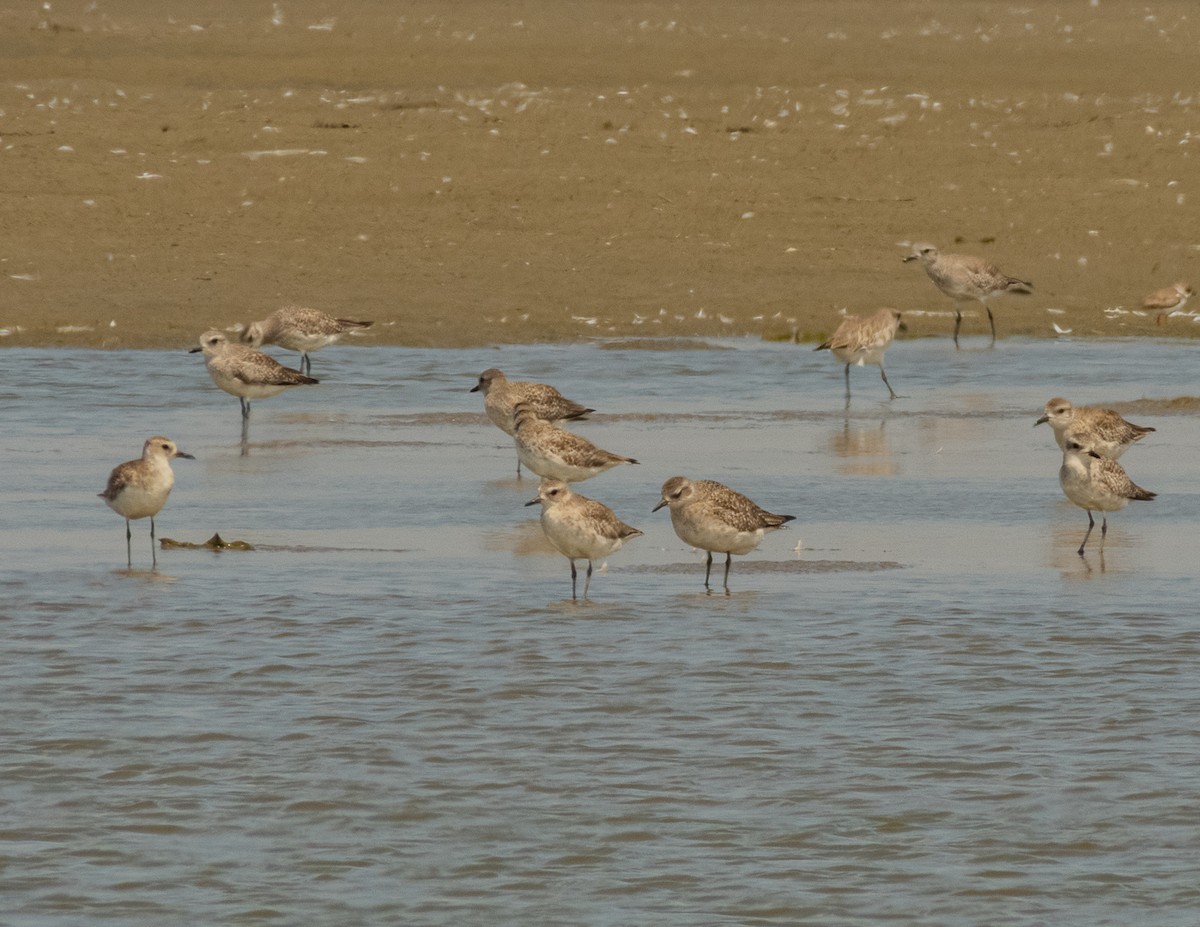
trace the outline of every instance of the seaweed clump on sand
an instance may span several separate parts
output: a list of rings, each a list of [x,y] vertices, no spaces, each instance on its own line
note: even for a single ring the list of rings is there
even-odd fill
[[[212,537],[201,543],[185,542],[167,538],[161,539],[160,544],[162,549],[197,550],[203,550],[222,551],[227,550],[250,551],[255,549],[252,544],[241,540],[225,541],[217,532]]]

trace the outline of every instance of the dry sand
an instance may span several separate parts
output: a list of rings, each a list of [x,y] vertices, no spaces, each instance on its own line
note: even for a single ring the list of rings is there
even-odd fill
[[[189,346],[204,329],[252,321],[289,302],[374,321],[373,343],[447,346],[607,336],[827,335],[840,311],[906,310],[911,335],[949,335],[951,305],[903,255],[914,239],[986,257],[1036,285],[1036,294],[996,302],[999,334],[1052,335],[1052,321],[1081,335],[1200,334],[1200,324],[1104,311],[1136,308],[1144,293],[1180,279],[1199,284],[1200,17],[1192,0],[1143,3],[1072,2],[679,2],[592,0],[410,2],[59,1],[0,13],[0,142],[5,236],[0,261],[0,345]],[[987,321],[977,308],[963,334],[984,335]]]

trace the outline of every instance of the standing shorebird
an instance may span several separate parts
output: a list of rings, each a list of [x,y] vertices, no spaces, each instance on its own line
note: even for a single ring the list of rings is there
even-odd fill
[[[1046,403],[1043,415],[1034,423],[1035,427],[1049,422],[1059,448],[1065,450],[1068,442],[1073,440],[1104,457],[1116,460],[1133,444],[1156,430],[1152,427],[1135,425],[1127,421],[1114,410],[1085,406],[1074,406],[1066,399],[1055,397]]]
[[[243,425],[242,432],[244,442],[247,436],[251,400],[272,397],[291,387],[316,384],[320,382],[291,368],[285,367],[269,356],[244,345],[230,343],[226,335],[219,331],[211,330],[200,336],[200,346],[191,349],[189,353],[203,352],[207,369],[214,384],[224,391],[240,399]]]
[[[309,354],[337,341],[345,334],[370,327],[374,322],[335,318],[317,310],[295,306],[288,306],[277,310],[263,320],[252,323],[242,332],[241,341],[256,350],[263,344],[273,344],[301,354],[299,369],[301,373],[311,373],[311,360]]]
[[[1084,555],[1086,543],[1094,526],[1093,510],[1103,512],[1101,550],[1107,533],[1106,513],[1121,510],[1131,501],[1151,501],[1157,494],[1135,485],[1118,462],[1084,446],[1075,441],[1068,441],[1064,448],[1063,460],[1059,473],[1060,486],[1068,499],[1088,512],[1089,526],[1078,552],[1080,556]]]
[[[575,564],[575,559],[586,559],[588,563],[583,598],[587,599],[593,568],[593,561],[616,551],[627,541],[644,533],[620,521],[607,506],[595,500],[572,492],[565,482],[545,478],[540,484],[537,497],[527,502],[526,506],[541,504],[541,526],[546,537],[554,547],[568,559],[571,567],[572,599],[576,599],[577,570]]]
[[[582,420],[594,410],[564,397],[554,387],[536,382],[508,381],[503,372],[496,368],[490,368],[479,375],[477,384],[469,391],[483,393],[486,413],[490,421],[507,434],[516,437],[515,408],[518,404],[524,404],[526,413],[550,423],[571,420]],[[517,472],[520,476],[521,462],[518,458]]]
[[[850,366],[856,364],[863,367],[868,363],[877,365],[892,400],[898,397],[887,378],[883,363],[884,354],[898,331],[907,331],[900,312],[890,308],[882,308],[871,316],[864,318],[854,315],[846,316],[831,338],[813,350],[830,350],[835,357],[845,365],[846,403],[850,402]]]
[[[961,303],[966,300],[978,300],[986,309],[991,329],[991,345],[994,346],[996,335],[993,313],[987,302],[990,296],[1007,293],[1030,294],[1034,284],[1007,275],[992,263],[974,256],[953,254],[940,254],[936,246],[921,241],[913,246],[912,253],[901,259],[905,262],[919,260],[930,278],[940,291],[954,300],[956,321],[954,332],[954,341],[957,349],[962,318]]]
[[[169,462],[176,458],[194,459],[193,455],[180,451],[172,440],[161,436],[155,436],[145,440],[141,458],[124,462],[111,471],[105,490],[98,494],[110,508],[126,520],[127,564],[132,566],[130,521],[149,517],[152,555],[152,565],[156,569],[155,528],[155,517],[165,504],[174,484],[174,474]]]
[[[680,475],[665,481],[661,491],[662,499],[652,512],[669,505],[673,528],[677,536],[687,544],[707,552],[705,586],[709,590],[713,551],[726,553],[724,588],[729,595],[728,579],[732,554],[747,554],[756,548],[766,532],[793,520],[795,516],[769,513],[743,495],[718,482],[707,480],[692,481]]]
[[[1194,291],[1190,285],[1180,282],[1145,295],[1142,301],[1142,307],[1148,310],[1154,310],[1158,312],[1155,321],[1156,325],[1161,325],[1164,318],[1176,312],[1182,311]]]
[[[514,437],[519,462],[541,477],[570,483],[586,480],[621,464],[639,464],[636,459],[615,454],[597,447],[591,442],[560,427],[538,418],[529,411],[524,403],[517,403],[514,419],[516,427]]]

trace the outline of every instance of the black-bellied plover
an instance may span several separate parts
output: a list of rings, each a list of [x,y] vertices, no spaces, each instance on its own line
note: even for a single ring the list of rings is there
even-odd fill
[[[514,419],[516,426],[514,438],[519,461],[539,476],[568,483],[586,480],[621,464],[639,464],[638,460],[601,449],[586,439],[540,418],[528,411],[524,403],[517,403]]]
[[[1148,294],[1142,300],[1142,308],[1158,312],[1155,319],[1156,325],[1161,325],[1164,319],[1177,312],[1182,312],[1188,300],[1194,292],[1191,286],[1179,281],[1171,286],[1165,287]]]
[[[311,360],[309,354],[337,341],[346,333],[359,331],[371,326],[373,322],[336,318],[315,309],[296,306],[287,306],[275,311],[265,319],[251,324],[242,332],[241,341],[253,348],[258,348],[263,344],[273,344],[301,354],[299,369],[301,373],[311,373]]]
[[[156,568],[155,529],[155,517],[165,504],[174,484],[174,474],[169,462],[176,458],[194,459],[192,455],[179,450],[174,441],[162,436],[155,436],[145,440],[141,458],[124,462],[111,471],[105,490],[98,494],[110,508],[126,520],[127,552],[127,564],[132,566],[130,521],[149,517],[152,555],[152,563]]]
[[[1064,448],[1063,460],[1059,473],[1060,486],[1068,499],[1088,512],[1089,526],[1078,552],[1081,557],[1094,524],[1093,511],[1103,512],[1101,550],[1107,533],[1106,513],[1124,509],[1129,501],[1152,501],[1157,494],[1135,485],[1118,462],[1074,441],[1068,441]]]
[[[894,339],[897,332],[907,330],[899,312],[890,308],[882,308],[866,318],[853,315],[846,316],[830,339],[818,346],[815,350],[830,350],[835,357],[845,365],[846,403],[850,401],[850,366],[856,364],[860,366],[870,363],[878,366],[883,380],[892,400],[897,397],[888,380],[883,363],[884,354]]]
[[[537,497],[527,502],[527,506],[541,504],[542,509],[540,521],[544,534],[553,546],[569,560],[571,568],[572,598],[576,598],[576,559],[586,559],[588,563],[583,598],[587,598],[594,561],[618,550],[627,541],[644,533],[624,523],[603,503],[572,492],[565,482],[544,478],[540,483]]]
[[[975,256],[952,254],[940,254],[935,245],[921,241],[914,245],[910,254],[903,258],[905,262],[919,260],[930,278],[940,291],[954,300],[956,319],[954,333],[954,341],[957,348],[962,318],[961,303],[966,300],[978,300],[986,309],[991,329],[991,343],[994,347],[996,336],[993,313],[987,302],[991,296],[1007,293],[1030,294],[1034,284],[1006,274],[989,261]]]
[[[1055,397],[1046,403],[1043,415],[1033,424],[1049,423],[1059,447],[1064,450],[1068,441],[1073,441],[1105,457],[1117,459],[1133,444],[1156,430],[1152,427],[1132,424],[1114,410],[1087,406],[1074,406],[1065,398]]]
[[[500,369],[490,368],[479,375],[477,384],[469,391],[483,393],[486,414],[491,422],[510,436],[515,436],[516,427],[514,417],[516,404],[524,404],[527,412],[536,417],[551,423],[570,420],[581,420],[594,410],[564,397],[552,386],[535,382],[509,381]],[[518,459],[517,473],[519,477],[521,463]]]
[[[191,349],[189,353],[204,352],[206,367],[214,384],[224,391],[239,398],[242,412],[244,439],[247,433],[251,400],[269,398],[291,387],[318,384],[318,380],[307,376],[294,369],[285,367],[269,356],[244,345],[231,343],[221,331],[211,330],[200,336],[200,346]]]
[[[677,475],[664,482],[661,493],[662,498],[652,511],[669,506],[674,531],[685,543],[707,552],[705,586],[709,588],[713,551],[726,553],[724,588],[729,593],[728,579],[732,554],[747,554],[756,548],[766,532],[793,520],[795,516],[769,513],[743,495],[718,482],[707,480],[693,480]]]

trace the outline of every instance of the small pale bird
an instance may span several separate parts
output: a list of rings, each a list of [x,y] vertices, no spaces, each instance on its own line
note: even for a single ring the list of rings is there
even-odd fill
[[[318,380],[307,376],[294,369],[285,367],[269,356],[245,345],[230,343],[226,335],[220,331],[210,330],[201,335],[199,346],[191,349],[189,353],[203,352],[207,369],[214,384],[224,391],[239,398],[242,412],[244,439],[249,420],[251,400],[269,398],[291,387],[318,384]]]
[[[1034,284],[1005,274],[993,264],[981,258],[967,255],[941,254],[935,245],[925,242],[914,243],[911,253],[901,260],[905,262],[919,260],[930,278],[940,291],[954,300],[956,319],[954,333],[954,341],[957,349],[962,318],[961,305],[964,300],[978,300],[986,309],[991,329],[991,345],[994,346],[996,335],[993,313],[987,302],[990,296],[1007,293],[1030,294]]]
[[[669,479],[662,485],[661,500],[652,512],[668,505],[675,533],[686,543],[707,552],[705,582],[705,589],[709,589],[713,551],[726,553],[724,588],[729,595],[728,580],[732,554],[747,554],[756,548],[766,532],[794,520],[795,516],[769,513],[743,495],[718,482],[707,480],[691,480],[681,475]]]
[[[264,344],[273,344],[301,354],[299,369],[301,373],[311,373],[311,360],[309,354],[337,341],[345,334],[362,330],[371,326],[374,322],[336,318],[315,309],[296,306],[286,306],[275,311],[265,319],[251,324],[242,332],[241,341],[255,349]]]
[[[541,526],[546,537],[553,546],[569,560],[571,568],[572,588],[572,600],[576,599],[577,578],[576,559],[586,559],[588,563],[583,598],[587,599],[593,568],[593,560],[604,557],[616,551],[627,541],[644,533],[620,521],[609,507],[595,500],[572,492],[566,483],[551,479],[542,479],[537,497],[527,502],[525,506],[542,505]]]
[[[1073,440],[1106,458],[1117,459],[1135,443],[1156,430],[1152,427],[1132,424],[1114,410],[1085,406],[1074,406],[1065,398],[1055,397],[1046,403],[1043,415],[1034,422],[1035,427],[1049,422],[1060,450],[1065,449],[1067,442]]]
[[[1188,300],[1194,293],[1192,287],[1182,282],[1179,282],[1146,295],[1142,300],[1142,307],[1148,310],[1156,310],[1158,314],[1155,319],[1156,325],[1161,325],[1164,319],[1174,312],[1183,310]]]
[[[1063,460],[1059,473],[1060,486],[1068,499],[1088,512],[1089,526],[1077,554],[1083,557],[1086,544],[1094,525],[1093,511],[1103,512],[1101,550],[1107,533],[1106,513],[1121,510],[1131,501],[1151,501],[1158,495],[1134,484],[1120,464],[1075,441],[1068,441],[1064,448]]]
[[[590,441],[533,415],[523,403],[518,403],[514,418],[516,425],[514,439],[519,460],[527,468],[543,478],[556,479],[568,483],[586,480],[621,464],[639,464],[636,459],[619,455],[597,447]]]
[[[850,402],[850,365],[864,366],[869,363],[877,365],[892,400],[898,398],[886,376],[883,362],[884,354],[898,331],[907,331],[900,312],[890,308],[883,308],[867,318],[847,314],[831,338],[813,350],[830,350],[834,356],[845,365],[846,403]]]
[[[169,462],[176,458],[194,459],[192,455],[179,450],[174,441],[162,436],[155,436],[145,440],[141,458],[124,462],[111,471],[105,490],[98,494],[112,510],[126,520],[127,564],[132,566],[130,521],[149,517],[152,555],[152,564],[156,569],[155,530],[155,517],[165,504],[174,484],[174,474]]]
[[[508,435],[515,436],[516,426],[514,418],[516,404],[524,403],[526,412],[538,418],[551,423],[570,420],[582,420],[594,410],[564,397],[552,386],[535,382],[509,381],[500,369],[490,368],[479,375],[477,384],[469,391],[483,393],[486,414],[489,420]],[[517,473],[519,477],[521,464],[518,459]]]

